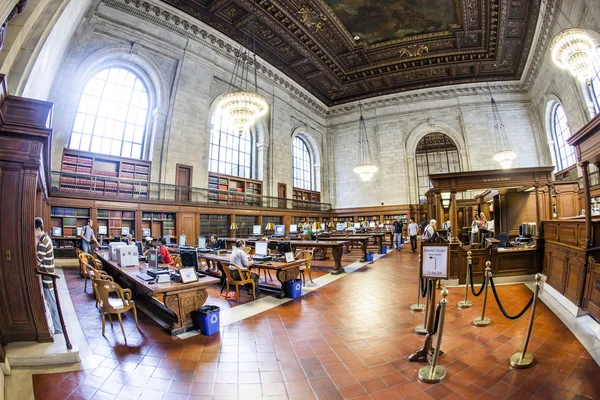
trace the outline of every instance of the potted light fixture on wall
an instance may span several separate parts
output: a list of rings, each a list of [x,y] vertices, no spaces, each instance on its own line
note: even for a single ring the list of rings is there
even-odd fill
[[[354,172],[358,174],[363,181],[369,181],[378,169],[371,161],[370,149],[366,126],[362,112],[362,105],[359,101],[360,116],[359,121],[359,144],[358,165],[354,168]]]
[[[222,114],[233,126],[240,136],[246,132],[255,123],[257,119],[265,115],[268,111],[268,104],[266,98],[258,93],[257,76],[256,47],[256,42],[254,28],[254,21],[250,21],[249,24],[253,48],[252,54],[248,48],[241,44],[238,53],[229,87],[229,91],[222,98],[218,105],[218,108]],[[253,73],[253,88],[250,82],[250,73]],[[252,63],[252,70],[250,70],[250,63]]]

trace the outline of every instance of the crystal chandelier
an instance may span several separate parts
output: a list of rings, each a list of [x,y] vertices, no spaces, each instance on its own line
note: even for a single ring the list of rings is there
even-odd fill
[[[512,161],[516,158],[516,154],[510,149],[507,136],[504,127],[497,105],[490,91],[491,103],[492,107],[494,126],[494,133],[497,152],[494,154],[493,159],[501,165],[502,169],[508,169],[512,166]]]
[[[258,93],[257,77],[256,44],[253,21],[250,21],[251,33],[253,45],[253,51],[251,56],[249,49],[242,44],[238,51],[235,65],[229,87],[229,92],[223,96],[218,105],[218,109],[240,135],[244,134],[255,123],[257,119],[265,115],[268,111],[269,107],[266,98]],[[250,63],[252,63],[253,80],[254,88],[250,87],[249,83]]]
[[[354,172],[358,174],[363,181],[369,181],[378,169],[375,165],[371,163],[370,150],[366,126],[362,112],[362,106],[359,101],[360,112],[359,127],[359,150],[358,165],[354,168]]]
[[[574,76],[582,80],[591,78],[593,74],[592,60],[594,56],[596,46],[592,40],[583,29],[571,28],[562,31],[554,38],[551,44],[552,60],[559,68],[566,69]]]

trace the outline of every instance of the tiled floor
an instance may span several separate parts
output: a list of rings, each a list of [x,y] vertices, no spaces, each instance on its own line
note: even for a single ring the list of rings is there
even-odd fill
[[[516,321],[510,321],[503,317],[491,295],[487,315],[494,321],[488,328],[475,328],[470,321],[481,313],[482,297],[475,298],[473,309],[458,310],[455,305],[464,295],[464,290],[451,288],[440,364],[447,368],[449,377],[443,382],[435,385],[418,382],[417,371],[425,363],[410,363],[406,357],[422,345],[423,338],[413,333],[413,328],[422,322],[422,313],[410,313],[408,306],[416,301],[417,256],[404,250],[401,254],[395,252],[320,289],[271,310],[223,328],[221,333],[210,337],[198,336],[184,340],[170,337],[149,318],[140,316],[143,335],[136,331],[131,317],[125,320],[129,346],[123,346],[119,325],[107,329],[107,339],[100,336],[100,320],[90,295],[82,294],[81,283],[74,270],[65,272],[82,327],[100,364],[98,368],[76,372],[33,376],[36,399],[197,399],[201,398],[382,399],[410,398],[415,399],[501,399],[581,399],[597,397],[600,392],[599,367],[572,334],[543,303],[538,306],[530,349],[534,354],[537,363],[530,369],[514,370],[508,367],[508,357],[522,345],[529,314]],[[515,313],[525,305],[532,293],[523,285],[498,286],[500,296],[508,312]]]

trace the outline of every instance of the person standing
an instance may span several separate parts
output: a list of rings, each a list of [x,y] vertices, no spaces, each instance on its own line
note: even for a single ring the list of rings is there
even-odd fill
[[[422,237],[422,241],[434,239],[437,235],[436,228],[437,222],[435,219],[431,219],[429,224],[424,230]]]
[[[36,251],[36,255],[38,263],[38,267],[43,271],[49,273],[54,273],[54,258],[52,241],[44,230],[44,225],[43,221],[39,216],[35,220],[35,233],[37,241]],[[53,283],[51,278],[42,275],[42,282],[43,292],[46,304],[50,312],[53,324],[55,334],[63,334],[56,301],[53,289]]]
[[[86,224],[83,228],[80,236],[82,240],[82,250],[86,253],[91,254],[91,241],[97,242],[92,227],[94,222],[90,219],[88,219]]]
[[[479,219],[479,217],[475,211],[471,227],[471,244],[475,244],[479,243],[479,230],[481,223]]]
[[[410,222],[408,226],[408,233],[410,238],[412,253],[416,252],[417,246],[417,236],[419,232],[419,228],[418,223],[417,225],[411,217]]]
[[[403,225],[401,221],[400,217],[397,217],[396,221],[394,221],[394,242],[398,251],[402,250],[401,249],[402,241],[402,231]]]

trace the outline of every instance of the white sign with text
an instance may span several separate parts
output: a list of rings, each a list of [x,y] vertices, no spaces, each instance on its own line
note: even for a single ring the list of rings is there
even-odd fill
[[[449,246],[428,246],[424,243],[422,246],[422,278],[439,279],[447,279],[448,274]]]

